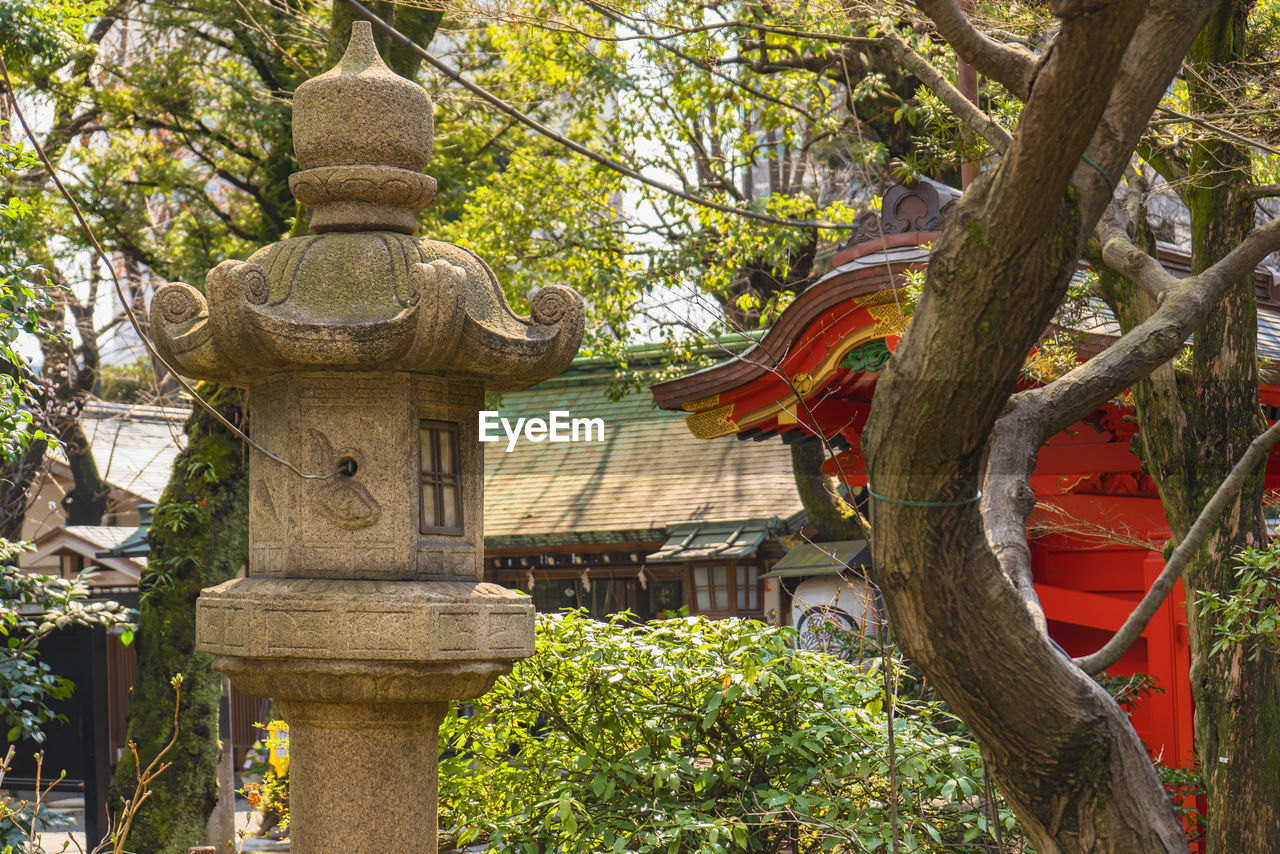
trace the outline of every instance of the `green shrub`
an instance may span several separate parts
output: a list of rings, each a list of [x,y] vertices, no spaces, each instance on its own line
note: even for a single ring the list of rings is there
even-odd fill
[[[900,851],[991,851],[980,758],[975,744],[942,728],[955,722],[936,702],[898,700],[895,725],[896,787],[891,786],[883,677],[878,660],[859,667],[820,653],[791,649],[792,632],[745,620],[676,619],[637,626],[622,616],[606,624],[572,613],[539,616],[537,652],[470,707],[451,709],[440,734],[444,758],[440,774],[442,825],[453,825],[457,845],[486,837],[494,850],[517,852],[756,852],[889,850],[891,804],[897,802]],[[1008,812],[1000,820],[1007,835],[1016,828]]]
[[[73,626],[120,627],[125,631],[121,639],[127,644],[131,640],[135,612],[114,602],[91,600],[90,580],[93,570],[86,570],[70,580],[22,570],[16,566],[18,556],[28,546],[0,539],[0,640],[4,653],[0,660],[0,708],[7,728],[6,741],[10,743],[27,739],[44,742],[44,725],[55,717],[46,701],[67,699],[75,689],[70,681],[54,673],[40,658],[39,643],[54,631]]]
[[[1214,655],[1229,654],[1241,646],[1251,660],[1262,654],[1274,657],[1280,649],[1280,576],[1276,573],[1280,565],[1280,543],[1271,539],[1262,549],[1246,548],[1234,557],[1237,583],[1231,590],[1221,593],[1210,590],[1196,591],[1194,595],[1202,617],[1214,616],[1211,632],[1210,653]]]

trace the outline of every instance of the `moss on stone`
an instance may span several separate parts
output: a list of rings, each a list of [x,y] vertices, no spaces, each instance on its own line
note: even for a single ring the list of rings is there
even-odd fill
[[[150,535],[152,550],[141,586],[144,593],[136,642],[139,672],[130,700],[128,732],[144,765],[164,747],[171,735],[173,712],[172,676],[183,673],[178,742],[165,759],[173,763],[160,777],[133,823],[127,849],[144,854],[183,854],[200,840],[217,797],[216,768],[219,760],[218,713],[222,677],[211,669],[212,656],[195,652],[195,601],[202,589],[234,577],[247,556],[248,502],[246,458],[242,442],[204,410],[197,408],[187,422],[188,447],[175,461],[171,479],[157,508]],[[204,383],[197,390],[233,424],[241,418],[243,392]],[[119,813],[123,799],[134,797],[135,763],[127,753],[118,765],[110,792],[109,809]]]

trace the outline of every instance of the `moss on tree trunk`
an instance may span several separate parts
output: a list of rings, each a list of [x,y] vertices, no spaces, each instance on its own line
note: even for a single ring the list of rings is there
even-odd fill
[[[859,522],[853,507],[831,491],[829,480],[821,468],[826,456],[826,450],[822,442],[814,441],[791,445],[791,458],[793,474],[800,499],[811,524],[815,526],[814,540],[827,542],[864,538],[866,534]]]
[[[222,677],[211,669],[212,657],[195,650],[195,604],[201,590],[234,577],[246,560],[248,527],[247,466],[243,442],[198,406],[186,424],[188,448],[175,460],[171,479],[154,514],[150,537],[152,548],[142,586],[144,593],[136,642],[139,672],[130,700],[127,737],[135,742],[144,765],[160,751],[172,733],[173,697],[169,681],[175,673],[183,674],[178,743],[167,758],[173,765],[160,777],[133,824],[126,848],[139,854],[185,854],[189,846],[198,845],[217,797],[216,767],[220,758],[217,720]],[[202,383],[198,391],[234,424],[241,421],[243,395],[241,391]],[[110,792],[110,809],[118,813],[122,799],[133,796],[136,764],[127,754],[118,765]]]

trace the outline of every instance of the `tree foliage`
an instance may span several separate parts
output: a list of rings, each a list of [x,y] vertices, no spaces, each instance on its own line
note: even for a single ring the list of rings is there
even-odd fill
[[[1252,226],[1240,205],[1277,193],[1272,160],[1217,144],[1229,134],[1267,136],[1266,108],[1274,99],[1274,3],[991,4],[967,18],[954,3],[765,6],[745,2],[652,4],[514,0],[473,11],[380,1],[374,8],[425,43],[441,27],[432,52],[526,113],[568,137],[677,187],[683,197],[624,180],[600,161],[567,156],[561,146],[439,78],[422,74],[410,54],[388,50],[392,65],[427,84],[438,102],[437,201],[422,214],[423,232],[471,247],[495,266],[514,303],[547,280],[578,286],[589,299],[591,351],[615,355],[636,331],[667,338],[674,361],[691,359],[683,334],[766,323],[820,272],[851,211],[888,174],[953,176],[961,160],[985,159],[988,167],[940,238],[910,333],[882,379],[866,449],[882,493],[966,500],[981,489],[982,462],[1033,459],[1039,431],[1136,383],[1198,328],[1198,380],[1231,374],[1236,388],[1255,385],[1241,331],[1252,301],[1236,268],[1236,291],[1207,330],[1197,299],[1220,298],[1222,268],[1179,289],[1150,281],[1116,249],[1141,231],[1137,216],[1104,218],[1135,149],[1196,207],[1197,272],[1208,271]],[[65,48],[43,12],[2,17],[20,89],[53,117],[43,141],[107,247],[123,261],[127,300],[140,302],[151,280],[199,279],[217,262],[306,227],[306,213],[287,196],[289,93],[336,56],[352,13],[339,1],[133,0],[104,6],[54,5],[77,45]],[[1118,826],[1155,826],[1156,844],[1176,848],[1176,831],[1124,716],[1050,646],[1032,593],[1017,473],[984,489],[987,503],[926,510],[879,507],[874,541],[886,598],[907,647],[994,752],[996,774],[1022,815],[1070,815],[1027,826],[1068,849],[1098,837],[1122,851]],[[1060,308],[1079,258],[1085,251],[1154,296],[1125,326],[1159,327],[1164,338],[1128,339],[1090,369],[1062,373],[1040,392],[1010,396],[1028,351]],[[18,195],[39,223],[27,241],[52,285],[93,283],[95,270],[73,270],[85,246],[47,187],[48,175],[25,167]],[[1182,456],[1209,443],[1226,459],[1252,415],[1217,422],[1220,396],[1196,393]],[[58,395],[95,386],[96,354],[82,304],[73,326],[81,338]],[[954,97],[955,52],[965,55],[985,77],[976,108]],[[1056,712],[1053,735],[1019,714],[1029,696]],[[1180,80],[1174,78],[1205,21],[1216,26]],[[728,214],[697,199],[794,220],[790,225]],[[1205,468],[1181,508],[1189,519],[1213,474]],[[1247,12],[1258,36],[1242,48],[1234,39]],[[993,455],[988,446],[1013,436],[1027,443]],[[1173,495],[1187,480],[1171,469],[1162,487]],[[44,290],[65,318],[76,302]],[[1014,688],[1003,681],[1010,661],[1023,674]],[[1248,714],[1223,722],[1224,731],[1248,726]],[[1186,413],[1139,405],[1159,418]]]

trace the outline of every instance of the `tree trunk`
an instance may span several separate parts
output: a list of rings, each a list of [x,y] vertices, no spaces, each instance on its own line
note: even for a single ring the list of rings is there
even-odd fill
[[[1113,3],[1053,5],[1063,23],[1051,47],[1020,76],[1005,69],[1005,80],[1030,79],[1026,104],[1003,159],[969,188],[940,232],[911,325],[879,381],[863,443],[870,482],[880,497],[872,500],[873,559],[896,641],[967,724],[991,761],[993,777],[1039,852],[1187,852],[1187,841],[1143,746],[1123,711],[1048,638],[1030,583],[1024,519],[1035,501],[1028,481],[1038,449],[1053,433],[1118,392],[1102,373],[1117,356],[1072,381],[1013,396],[1022,365],[1062,299],[1084,243],[1112,196],[1111,178],[1124,168],[1148,118],[1209,11],[1207,6]],[[1138,369],[1146,349],[1169,358],[1161,341],[1113,347]],[[969,41],[976,68],[999,72],[1009,53],[997,57]],[[954,3],[919,3],[945,20]],[[1018,458],[987,451],[1016,448]],[[1176,346],[1181,328],[1163,336]],[[1169,312],[1187,307],[1175,298]],[[964,27],[947,28],[965,38]]]
[[[128,711],[128,738],[136,743],[141,762],[146,765],[170,739],[174,698],[169,683],[174,674],[183,674],[178,744],[166,759],[174,764],[160,777],[135,820],[126,849],[144,854],[182,854],[199,842],[217,798],[217,766],[219,761],[218,714],[222,677],[211,669],[212,656],[195,651],[195,602],[201,590],[233,578],[246,561],[248,529],[247,463],[243,442],[198,406],[187,422],[188,447],[174,462],[172,477],[156,509],[150,531],[151,552],[144,581],[140,623],[136,638],[139,671]],[[198,391],[232,423],[242,422],[242,391],[202,383]],[[122,800],[134,795],[135,763],[127,752],[116,770],[110,793],[111,810],[118,812]]]
[[[1260,469],[1247,483],[1235,508],[1224,516],[1185,571],[1192,666],[1191,686],[1196,708],[1196,746],[1208,794],[1207,839],[1211,854],[1280,850],[1280,743],[1273,737],[1280,725],[1280,671],[1268,655],[1249,661],[1239,648],[1214,655],[1210,652],[1215,614],[1201,615],[1196,601],[1201,590],[1226,594],[1237,586],[1231,557],[1243,547],[1260,545],[1268,539],[1261,509],[1263,474]],[[1197,333],[1189,376],[1177,376],[1168,366],[1135,387],[1140,453],[1159,489],[1175,542],[1180,539],[1254,436],[1266,428],[1259,401],[1256,341],[1257,319],[1254,276],[1251,271],[1234,283]],[[1191,215],[1193,272],[1203,271],[1236,247],[1254,225],[1254,207],[1245,192],[1252,180],[1248,152],[1209,135],[1191,143],[1183,196]],[[1224,2],[1194,44],[1188,58],[1187,80],[1192,113],[1209,114],[1232,107],[1233,65],[1244,57],[1248,3]],[[1126,330],[1146,318],[1154,306],[1130,284],[1104,276],[1104,286]]]
[[[1008,224],[979,221],[973,212],[993,209],[986,198],[996,181],[988,174],[972,185],[938,240],[928,271],[929,286],[888,371],[881,376],[864,442],[870,477],[878,493],[905,500],[940,502],[938,507],[921,507],[876,500],[872,501],[873,557],[895,640],[973,731],[990,762],[993,775],[1039,852],[1186,852],[1182,830],[1144,749],[1124,714],[1098,684],[1084,674],[1043,633],[989,546],[978,502],[961,503],[978,493],[984,447],[1027,350],[1063,293],[1074,264],[1073,250],[1079,222],[1069,204],[1063,205],[1050,232],[995,257],[987,237]],[[1041,314],[1028,341],[1005,337],[1015,315],[1027,318],[1033,308]],[[1024,282],[1049,283],[1035,307],[1028,294],[1001,299]]]
[[[832,492],[830,480],[823,472],[821,467],[826,457],[824,444],[818,441],[796,443],[790,446],[792,467],[798,494],[809,521],[816,529],[813,539],[820,542],[829,542],[865,538],[866,534],[858,520],[851,504]]]
[[[1191,684],[1196,707],[1196,742],[1208,792],[1208,838],[1210,854],[1280,850],[1280,742],[1274,736],[1280,728],[1280,671],[1269,655],[1247,660],[1239,647],[1217,655],[1209,654],[1216,614],[1201,615],[1197,603],[1199,591],[1227,592],[1237,587],[1231,556],[1244,546],[1259,546],[1268,540],[1261,509],[1263,473],[1260,469],[1242,494],[1238,507],[1224,520],[1186,571],[1185,580],[1192,593],[1188,613],[1192,663]],[[1186,467],[1184,505],[1174,515],[1179,536],[1256,434],[1266,428],[1259,401],[1256,340],[1257,318],[1254,275],[1249,271],[1197,332],[1190,385],[1185,394],[1181,460]],[[1232,249],[1254,225],[1254,205],[1243,193],[1251,181],[1250,154],[1239,146],[1207,137],[1192,147],[1187,199],[1191,215],[1194,272],[1208,267]],[[1236,63],[1244,58],[1247,20],[1251,4],[1235,0],[1223,4],[1192,47],[1188,83],[1192,112],[1208,113],[1233,107],[1230,85]]]
[[[63,500],[67,525],[101,525],[108,507],[109,487],[101,475],[80,421],[80,406],[74,406],[75,414],[67,418],[59,427],[62,450],[66,457],[72,475],[73,483]]]

